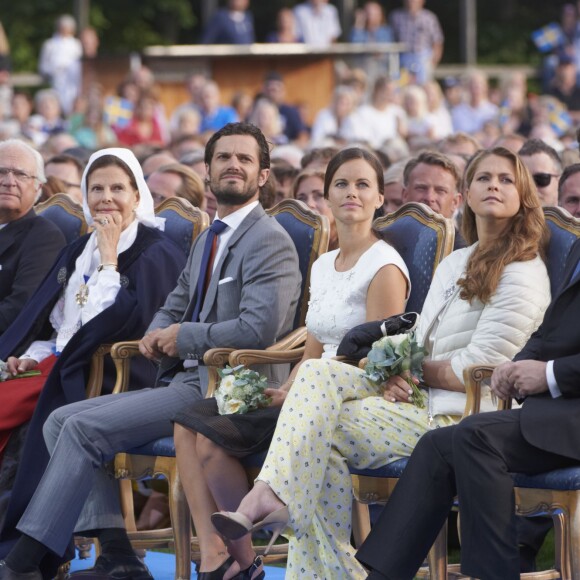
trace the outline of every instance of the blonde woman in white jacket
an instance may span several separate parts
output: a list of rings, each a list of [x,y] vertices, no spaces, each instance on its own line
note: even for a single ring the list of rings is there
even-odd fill
[[[365,378],[363,371],[336,361],[318,360],[303,364],[284,403],[266,460],[251,492],[243,499],[236,513],[218,513],[212,518],[219,531],[233,540],[267,524],[291,538],[286,578],[366,578],[366,572],[356,559],[350,542],[352,493],[349,468],[377,468],[409,455],[422,434],[429,430],[460,421],[465,401],[462,370],[471,363],[496,364],[512,359],[540,323],[550,299],[548,274],[540,255],[546,231],[543,214],[531,176],[516,155],[501,147],[477,154],[466,170],[467,191],[463,233],[470,246],[453,253],[439,265],[426,300],[417,333],[428,353],[422,368],[428,403],[424,410],[411,404],[409,386],[401,376],[392,378],[379,388]]]

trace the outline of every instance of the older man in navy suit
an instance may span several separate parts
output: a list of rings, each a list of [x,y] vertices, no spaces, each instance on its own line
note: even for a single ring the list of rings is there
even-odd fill
[[[58,227],[34,213],[33,206],[40,193],[40,187],[45,180],[43,160],[39,153],[23,142],[16,140],[8,140],[0,143],[0,335],[9,326],[38,286],[55,261],[57,254],[65,244],[65,239]]]
[[[512,472],[534,474],[578,464],[580,456],[580,332],[577,322],[580,316],[580,240],[573,247],[568,258],[563,286],[554,298],[540,327],[513,361],[499,366],[492,375],[492,390],[501,398],[516,397],[524,400],[521,409],[480,414],[466,418],[458,425],[429,432],[421,439],[379,520],[356,556],[372,570],[368,578],[412,579],[446,519],[457,494],[461,508],[461,569],[464,574],[483,579],[515,580],[521,578]]]
[[[104,396],[65,406],[52,413],[44,426],[44,433],[51,460],[39,485],[17,527],[22,536],[0,565],[0,580],[38,580],[42,579],[41,567],[50,570],[50,564],[64,555],[74,530],[100,539],[102,552],[93,569],[72,574],[76,578],[131,580],[151,579],[150,573],[134,554],[127,536],[119,506],[118,485],[102,467],[114,454],[174,433],[172,419],[177,412],[203,396],[207,387],[207,370],[203,365],[204,352],[214,347],[265,348],[291,330],[299,295],[301,279],[295,247],[288,235],[274,218],[267,216],[258,201],[260,188],[268,178],[270,161],[268,144],[258,127],[243,123],[232,123],[215,133],[206,146],[205,158],[210,186],[218,201],[217,216],[210,229],[197,239],[176,287],[156,315],[140,345],[140,350],[146,357],[160,362],[158,388]],[[284,369],[262,368],[273,382],[281,383],[285,378]],[[0,553],[14,539],[4,532]]]

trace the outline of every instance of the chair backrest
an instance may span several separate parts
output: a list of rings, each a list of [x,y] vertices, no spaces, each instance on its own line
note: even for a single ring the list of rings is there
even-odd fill
[[[88,226],[85,219],[82,207],[77,203],[68,195],[64,193],[58,193],[47,200],[39,204],[34,207],[36,213],[53,222],[62,232],[65,237],[67,244],[69,244],[88,232]]]
[[[327,251],[329,238],[329,223],[327,218],[311,210],[302,202],[292,199],[285,199],[266,211],[268,214],[274,217],[283,228],[288,232],[294,243],[298,254],[300,271],[302,276],[301,295],[301,301],[294,322],[294,328],[304,326],[305,322],[309,299],[310,273],[312,265],[319,256]]]
[[[544,213],[547,225],[550,231],[550,239],[547,250],[547,265],[551,286],[552,297],[554,296],[563,282],[564,266],[570,250],[575,241],[580,237],[580,219],[575,218],[566,210],[560,207],[544,207]]]
[[[192,244],[196,237],[208,227],[210,223],[209,215],[202,210],[194,206],[186,199],[179,197],[171,197],[162,202],[155,210],[157,216],[165,219],[165,232],[188,256],[190,251]]]
[[[436,268],[443,258],[447,256],[452,250],[454,241],[455,231],[453,222],[436,213],[424,204],[411,202],[404,205],[396,211],[374,221],[374,228],[382,234],[383,238],[397,250],[405,262],[409,271],[411,283],[411,292],[407,305],[407,311],[421,312],[428,291]]]

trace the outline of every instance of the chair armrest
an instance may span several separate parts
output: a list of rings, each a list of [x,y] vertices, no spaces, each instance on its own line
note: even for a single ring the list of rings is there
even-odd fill
[[[264,350],[254,349],[241,349],[233,351],[229,357],[229,362],[231,366],[236,366],[241,364],[248,366],[255,364],[274,364],[295,363],[300,361],[304,354],[304,345],[306,340],[307,332],[305,326],[297,329],[279,341]]]
[[[204,355],[203,360],[208,372],[208,387],[206,397],[212,397],[219,384],[219,376],[217,372],[217,368],[222,368],[229,364],[229,355],[235,350],[232,348],[221,348],[219,347],[208,350]]]
[[[117,377],[113,392],[114,394],[127,391],[129,386],[129,381],[130,359],[140,354],[139,347],[139,340],[133,341],[125,341],[116,343],[111,347],[110,352],[112,358],[117,372]]]
[[[99,396],[102,392],[104,369],[104,358],[111,350],[111,345],[107,344],[103,344],[94,352],[91,360],[89,376],[86,389],[86,398],[93,398]]]
[[[464,369],[463,375],[466,392],[466,403],[463,417],[479,413],[481,402],[481,389],[483,381],[490,378],[496,366],[486,365],[473,365]],[[510,409],[512,405],[511,399],[506,400],[498,399],[492,393],[492,399],[497,405],[497,410]]]

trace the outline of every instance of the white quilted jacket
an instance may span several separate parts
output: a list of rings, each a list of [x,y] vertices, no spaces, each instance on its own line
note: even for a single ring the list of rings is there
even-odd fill
[[[455,282],[463,275],[468,258],[475,249],[475,245],[455,251],[442,261],[436,271],[421,314],[421,319],[417,330],[418,338],[428,348],[431,341],[433,346],[427,356],[433,360],[451,360],[451,367],[463,384],[463,369],[472,364],[486,364],[495,365],[512,359],[522,348],[529,337],[539,326],[550,300],[550,283],[544,262],[538,257],[532,261],[510,263],[504,270],[495,293],[486,306],[475,298],[471,303],[458,297],[460,289]],[[430,414],[460,415],[464,412],[465,393],[432,388],[430,392]],[[494,410],[488,390],[482,405],[482,410]]]

